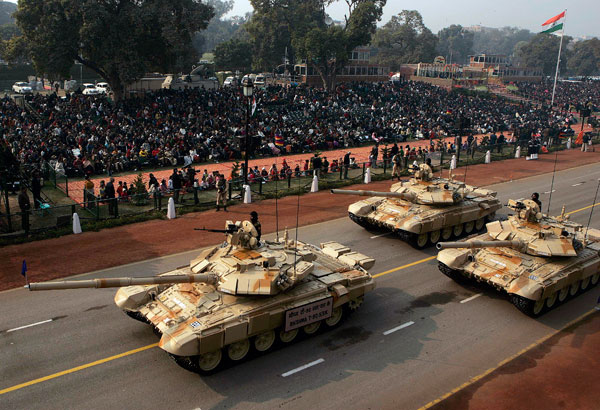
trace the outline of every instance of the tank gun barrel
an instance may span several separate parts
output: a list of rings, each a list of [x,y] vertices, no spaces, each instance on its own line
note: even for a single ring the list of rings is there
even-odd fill
[[[436,248],[439,250],[455,248],[463,248],[474,249],[478,248],[499,247],[504,247],[517,248],[521,246],[521,242],[516,240],[492,241],[469,240],[471,241],[449,242],[441,242],[436,245]]]
[[[225,229],[218,229],[198,228],[194,228],[194,230],[201,231],[205,231],[219,233],[232,234],[238,231],[239,229],[236,225],[232,225]]]
[[[211,274],[198,274],[188,275],[182,274],[180,275],[171,275],[147,277],[139,277],[103,278],[87,280],[64,281],[44,282],[30,283],[26,286],[30,291],[53,290],[92,288],[106,288],[123,287],[137,285],[172,284],[183,283],[216,283],[218,276]]]
[[[372,191],[360,190],[352,190],[332,189],[330,193],[337,194],[352,195],[373,197],[377,197],[398,198],[402,199],[411,200],[415,198],[415,195],[411,193],[391,192]]]

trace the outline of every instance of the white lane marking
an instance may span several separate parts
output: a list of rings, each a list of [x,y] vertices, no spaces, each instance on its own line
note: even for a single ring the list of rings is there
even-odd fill
[[[378,238],[386,235],[388,235],[392,232],[387,232],[385,233],[369,237],[372,239]]]
[[[46,323],[50,322],[54,319],[49,319],[47,320],[46,320],[23,326],[7,330],[7,333],[23,329]]]
[[[550,192],[551,191],[548,191],[544,192],[544,194],[550,194]],[[557,191],[556,190],[552,190],[551,192],[553,193]]]
[[[479,297],[480,296],[482,296],[482,293],[478,293],[466,299],[460,301],[461,305],[462,303],[466,303]]]
[[[321,358],[314,361],[296,368],[286,372],[281,375],[283,377],[287,377],[291,375],[311,367],[324,362],[325,360]]]
[[[579,186],[583,184],[581,183],[577,183],[570,186],[574,187]]]
[[[596,310],[600,311],[600,307],[595,307],[595,311]]]
[[[383,332],[383,335],[386,336],[392,333],[402,329],[410,326],[414,324],[414,323],[412,320],[401,325]]]

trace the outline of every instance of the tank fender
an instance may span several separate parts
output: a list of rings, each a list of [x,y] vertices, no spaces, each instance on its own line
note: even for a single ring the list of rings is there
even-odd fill
[[[463,248],[458,248],[454,249],[444,249],[438,253],[437,260],[452,269],[462,270],[464,265],[468,263],[468,259],[470,255],[470,250]]]
[[[521,287],[517,285],[517,281],[515,281],[508,290],[508,294],[515,294],[531,300],[539,300],[543,295],[545,288],[539,283],[531,281],[526,285]]]
[[[141,306],[152,300],[157,293],[159,293],[159,285],[145,286],[138,285],[136,286],[131,286],[120,288],[118,290],[114,297],[115,303],[118,307],[124,310],[136,310]]]
[[[180,356],[193,356],[199,354],[199,342],[198,337],[195,333],[191,332],[184,332],[176,337],[171,336],[169,333],[164,333],[159,342],[159,347],[169,353]]]

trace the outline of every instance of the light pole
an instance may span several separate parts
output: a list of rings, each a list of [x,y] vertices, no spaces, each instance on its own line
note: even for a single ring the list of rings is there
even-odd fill
[[[248,77],[243,79],[242,85],[244,97],[248,98],[247,99],[246,112],[245,137],[245,142],[244,165],[243,173],[244,177],[244,185],[248,185],[248,160],[249,142],[248,135],[251,98],[253,94],[253,84],[252,80]]]

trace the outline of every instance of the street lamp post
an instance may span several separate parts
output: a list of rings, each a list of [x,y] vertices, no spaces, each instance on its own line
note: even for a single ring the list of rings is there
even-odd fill
[[[243,93],[247,99],[246,112],[245,137],[245,142],[244,165],[243,173],[244,179],[244,184],[247,185],[248,183],[248,173],[249,167],[248,162],[249,140],[248,136],[249,130],[249,120],[250,112],[251,98],[253,94],[253,82],[249,77],[245,77],[242,83]]]

